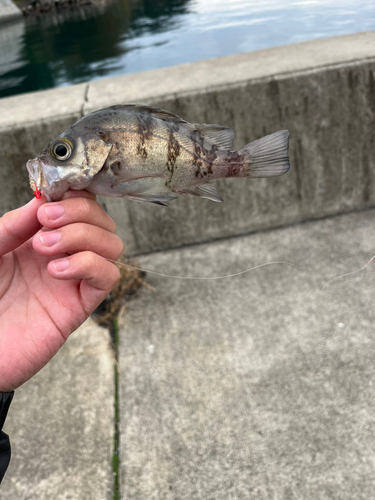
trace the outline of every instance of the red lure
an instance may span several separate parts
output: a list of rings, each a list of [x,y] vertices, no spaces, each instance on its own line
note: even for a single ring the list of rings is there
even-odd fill
[[[40,199],[41,197],[41,193],[37,188],[34,192],[35,198]]]

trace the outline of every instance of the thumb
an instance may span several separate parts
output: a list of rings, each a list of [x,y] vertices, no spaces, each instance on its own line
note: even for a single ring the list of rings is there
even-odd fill
[[[25,205],[17,209],[3,215],[0,220],[0,256],[1,256],[13,250],[21,245],[35,234],[41,227],[37,217],[38,208],[47,201],[43,196],[41,199],[33,199]]]

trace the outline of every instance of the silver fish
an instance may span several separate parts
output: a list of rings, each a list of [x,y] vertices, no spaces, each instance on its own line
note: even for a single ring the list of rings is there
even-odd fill
[[[185,194],[206,198],[216,202],[223,201],[213,181],[218,179],[240,177],[264,177],[281,175],[289,171],[288,144],[289,131],[283,130],[255,141],[236,151],[232,151],[234,134],[231,129],[218,125],[192,124],[167,111],[143,105],[115,105],[86,115],[58,137],[36,158],[27,162],[31,188],[40,190],[50,202],[59,200],[68,189],[78,190],[83,189],[98,195],[127,198],[132,200],[162,204]]]

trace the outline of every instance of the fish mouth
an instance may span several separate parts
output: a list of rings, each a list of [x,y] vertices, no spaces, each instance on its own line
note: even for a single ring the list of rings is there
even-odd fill
[[[29,160],[26,165],[29,175],[30,186],[33,191],[38,190],[45,196],[48,202],[60,200],[65,192],[68,190],[69,186],[68,182],[60,178],[58,170],[54,167],[44,163],[38,158]]]

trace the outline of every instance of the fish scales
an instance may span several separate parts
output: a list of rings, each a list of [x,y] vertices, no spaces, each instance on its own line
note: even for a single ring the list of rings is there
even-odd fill
[[[289,170],[288,145],[288,131],[280,131],[257,140],[236,151],[232,151],[234,133],[231,129],[218,125],[192,124],[167,111],[142,105],[118,105],[94,112],[84,117],[50,143],[40,155],[27,163],[31,184],[36,186],[51,202],[60,199],[67,189],[84,189],[103,196],[124,197],[133,200],[163,204],[181,195],[191,195],[218,201],[222,201],[213,180],[236,177],[264,177],[282,175]]]

